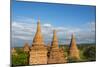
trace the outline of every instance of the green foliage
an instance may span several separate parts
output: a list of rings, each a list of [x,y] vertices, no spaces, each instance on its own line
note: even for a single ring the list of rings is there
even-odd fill
[[[17,53],[18,53],[17,57],[16,55],[12,55],[12,65],[28,65],[28,53],[26,53],[22,51],[18,50]]]
[[[68,57],[67,61],[68,59],[68,63],[73,63],[81,61],[76,58],[72,58]]]
[[[68,58],[66,59],[68,63],[82,62],[91,61],[95,61],[96,59],[96,48],[95,44],[80,44],[82,45],[79,44],[77,45],[80,51],[80,60],[75,59],[77,58],[72,58],[68,57],[68,53],[69,45],[60,45],[59,47],[64,49],[64,52],[65,58]],[[13,55],[11,56],[12,62],[13,67],[20,65],[29,65],[28,61],[29,63],[29,54],[24,52],[22,49],[23,48],[16,48],[16,51],[18,55]]]
[[[69,47],[69,45],[60,45],[60,49],[61,47],[64,47],[64,53],[65,53],[65,55],[67,58],[68,63],[72,63],[72,62],[87,62],[87,61],[95,61],[96,60],[95,54],[96,54],[96,48],[95,49],[96,45],[93,43],[93,44],[77,44],[78,48],[80,52],[80,60],[78,60],[74,58],[70,58],[70,57],[68,57],[68,47]],[[84,54],[84,51],[87,55]],[[91,51],[89,52],[89,50]],[[90,56],[88,56],[90,54]],[[92,54],[91,54],[92,51]],[[90,48],[89,47],[90,47]],[[89,48],[89,49],[88,49]],[[88,52],[89,52],[89,53]],[[93,55],[92,55],[93,54]],[[92,55],[92,56],[91,56]]]
[[[86,59],[91,61],[96,60],[96,47],[95,46],[92,46],[88,47],[84,50],[83,55],[84,55]]]

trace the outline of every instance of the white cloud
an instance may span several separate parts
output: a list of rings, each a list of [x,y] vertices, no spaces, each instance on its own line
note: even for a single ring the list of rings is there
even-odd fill
[[[26,36],[20,35],[22,36],[18,35],[16,35],[11,38],[15,38],[25,40],[31,40],[33,38],[30,36]]]
[[[32,40],[32,36],[35,35],[32,33],[36,32],[34,30],[36,27],[32,25],[34,24],[30,23],[30,24],[19,22],[12,22],[12,34],[13,38],[17,39],[15,38],[19,39],[26,40]]]
[[[44,27],[51,27],[53,25],[49,24],[45,23],[47,24],[43,24]]]
[[[90,25],[91,31],[95,31],[95,24],[96,26],[95,22],[91,22]]]
[[[28,17],[20,16],[16,16],[16,18],[15,18],[17,22],[22,22],[33,23],[37,21],[36,19]]]
[[[71,27],[73,26],[67,27],[61,27],[63,26],[59,27],[55,27],[51,24],[47,23],[42,24],[41,22],[41,26],[43,37],[45,42],[51,42],[53,34],[53,30],[56,29],[57,31],[57,35],[59,39],[59,42],[62,43],[69,43],[71,38],[71,34],[74,33],[75,33],[76,38],[78,43],[81,42],[86,42],[90,40],[90,41],[94,41],[95,39],[95,32],[92,32],[95,31],[95,22],[89,22],[91,23],[87,23],[83,28],[79,27]],[[12,22],[12,35],[14,39],[29,40],[33,41],[32,40],[36,31],[37,24],[36,24],[32,22],[28,23],[20,22],[14,22],[16,21]],[[91,31],[92,29],[93,31]]]

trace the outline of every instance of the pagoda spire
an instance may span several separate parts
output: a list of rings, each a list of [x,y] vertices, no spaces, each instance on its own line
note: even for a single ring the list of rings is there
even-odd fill
[[[40,18],[38,18],[37,26],[37,30],[35,36],[33,40],[33,43],[38,43],[43,44],[43,39],[41,31]]]
[[[59,48],[58,45],[58,39],[56,34],[56,30],[54,30],[53,33],[53,37],[51,47],[54,48]]]
[[[41,28],[40,21],[40,17],[38,17],[37,28],[37,32],[40,32],[41,34]]]
[[[53,37],[50,51],[48,54],[48,64],[51,63],[49,64],[54,63],[66,63],[66,61],[63,50],[64,49],[60,49],[58,46],[58,39],[56,34],[56,30],[54,30],[53,33]]]
[[[70,45],[70,49],[77,49],[75,37],[74,33],[72,33],[71,44]]]
[[[74,33],[73,32],[70,45],[69,50],[69,56],[72,58],[80,59],[79,52],[78,48],[77,47],[75,37]]]

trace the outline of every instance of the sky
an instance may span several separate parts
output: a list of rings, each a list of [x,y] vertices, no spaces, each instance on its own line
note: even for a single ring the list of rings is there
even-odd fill
[[[30,46],[31,44],[35,34],[37,25],[38,17],[40,17],[41,29],[43,37],[45,44],[51,43],[54,29],[57,30],[57,35],[59,42],[59,44],[68,44],[70,43],[72,32],[75,35],[77,44],[84,43],[95,43],[95,32],[96,16],[96,7],[94,6],[79,5],[65,4],[46,3],[32,2],[23,2],[12,0],[11,9],[11,17],[12,25],[11,23],[12,31],[12,37],[11,35],[12,41],[12,46],[23,46],[25,42],[28,42]]]

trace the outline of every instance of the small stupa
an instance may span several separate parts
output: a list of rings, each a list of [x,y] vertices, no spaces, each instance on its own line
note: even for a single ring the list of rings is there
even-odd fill
[[[66,60],[65,59],[63,50],[59,48],[58,44],[58,40],[56,34],[56,30],[54,30],[53,35],[53,39],[51,45],[51,46],[48,58],[48,64],[57,63],[66,63]]]
[[[17,56],[18,55],[15,48],[12,48],[11,52],[13,53],[11,54]]]
[[[78,59],[79,61],[80,57],[78,47],[77,48],[75,37],[73,33],[72,35],[71,42],[69,48],[69,57],[73,59]]]
[[[37,64],[47,64],[47,52],[48,52],[46,47],[43,41],[43,39],[41,31],[40,19],[38,19],[37,26],[37,30],[35,35],[33,41],[30,53],[29,52],[30,56],[29,59],[29,63],[30,65]]]
[[[13,47],[11,51],[13,52],[11,53],[16,53],[16,49],[14,48]]]
[[[28,43],[27,42],[25,43],[23,48],[24,52],[29,52],[30,51],[30,47]]]

